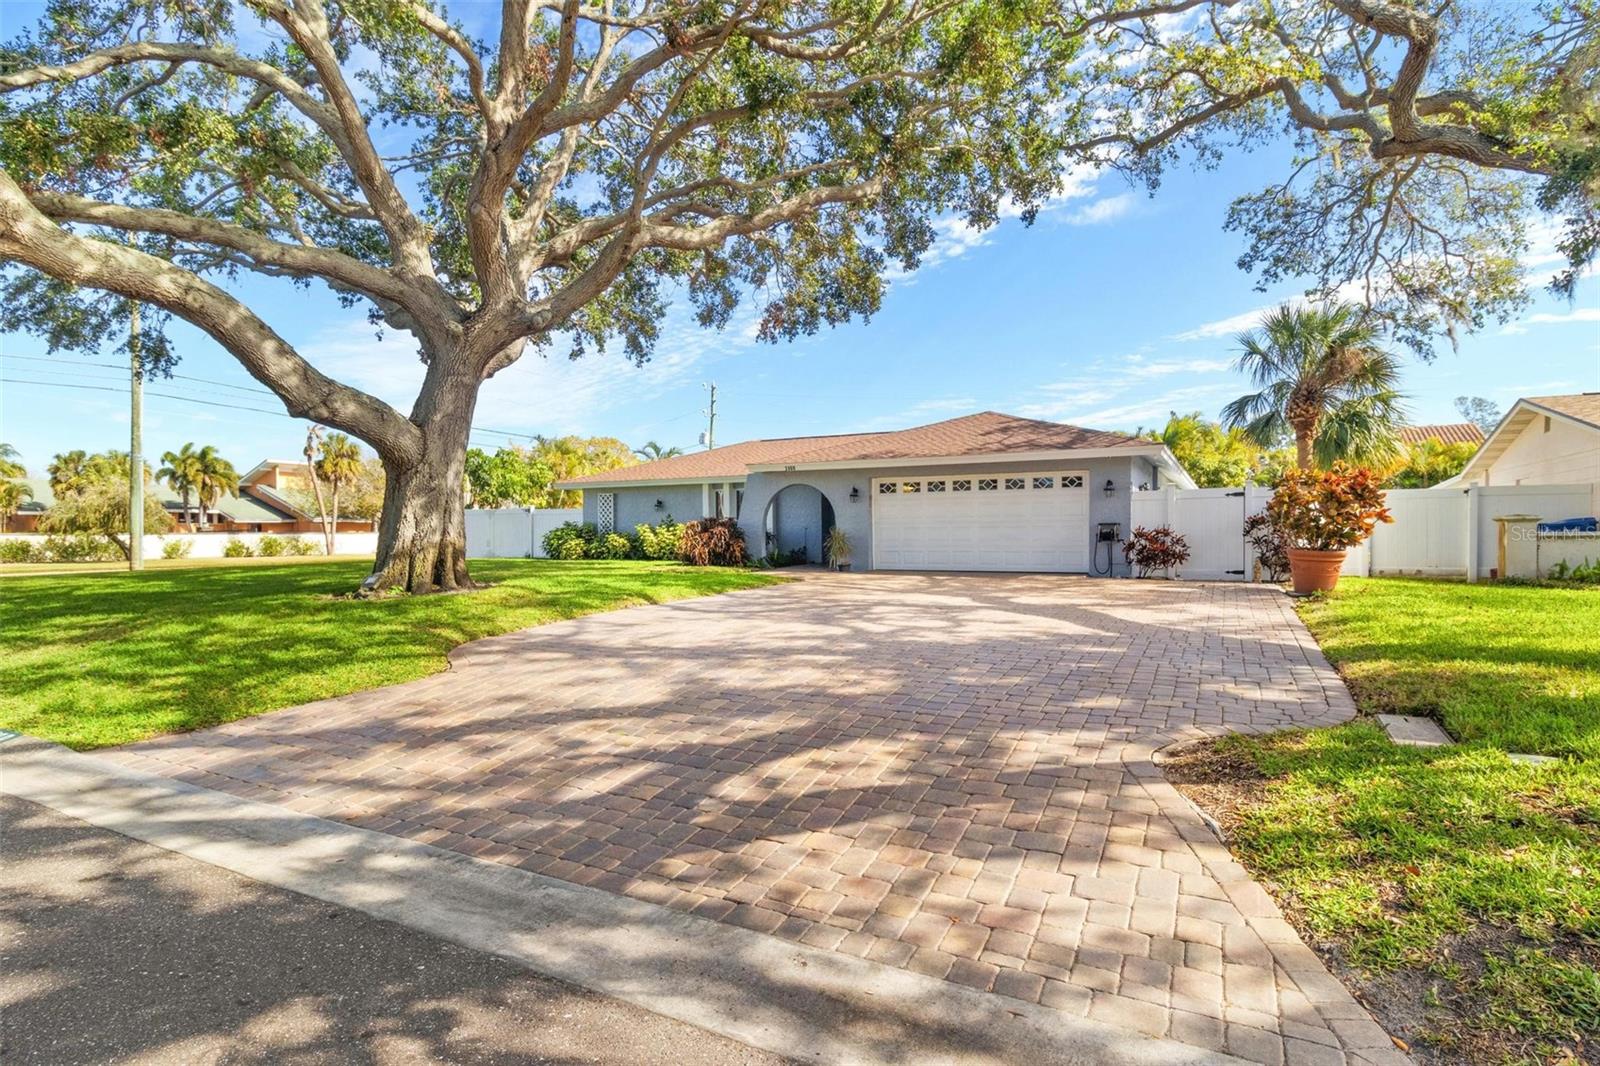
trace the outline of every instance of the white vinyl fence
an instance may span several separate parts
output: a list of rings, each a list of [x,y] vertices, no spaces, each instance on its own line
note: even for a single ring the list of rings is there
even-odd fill
[[[467,551],[468,558],[545,558],[542,542],[546,533],[568,522],[582,522],[582,509],[545,509],[505,508],[501,509],[469,509],[465,512]]]
[[[162,535],[145,535],[143,543],[145,559],[162,559],[165,544],[175,541],[188,542],[187,558],[221,558],[229,540],[237,540],[249,546],[254,555],[263,536],[272,536],[281,541],[289,536],[297,536],[314,546],[313,554],[322,555],[325,543],[322,532],[308,532],[296,534],[269,534],[246,532],[233,533],[219,532],[176,532]],[[376,553],[377,532],[338,532],[335,537],[335,554],[371,557]],[[3,534],[0,540],[18,540],[40,545],[48,538],[41,534]]]
[[[1378,525],[1369,541],[1350,552],[1342,572],[1347,575],[1398,574],[1465,577],[1470,582],[1489,575],[1498,559],[1497,518],[1513,514],[1534,515],[1546,522],[1600,513],[1600,484],[1490,487],[1458,487],[1387,491],[1386,501],[1394,522]],[[1187,539],[1191,561],[1172,572],[1174,577],[1196,580],[1251,580],[1256,562],[1243,537],[1244,517],[1263,510],[1271,490],[1254,486],[1241,489],[1165,489],[1134,492],[1131,519],[1135,526],[1169,526]]]

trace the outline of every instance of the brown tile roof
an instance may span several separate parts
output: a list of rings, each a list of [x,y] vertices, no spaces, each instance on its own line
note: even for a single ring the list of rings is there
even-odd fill
[[[1436,439],[1445,444],[1467,443],[1478,444],[1483,441],[1484,435],[1478,426],[1469,422],[1459,423],[1402,427],[1397,434],[1399,440],[1406,444],[1417,444],[1429,439]]]
[[[1525,398],[1525,402],[1547,409],[1600,428],[1600,392],[1587,392],[1578,394]]]
[[[1035,451],[1051,451],[1152,446],[1152,442],[1123,434],[1091,430],[1064,424],[1016,417],[995,412],[984,412],[891,433],[869,435],[857,441],[840,440],[784,457],[783,462],[796,464],[864,460],[916,459],[921,457],[982,455]]]
[[[971,456],[1017,452],[1157,446],[1150,441],[1119,434],[989,412],[985,412],[904,430],[751,441],[572,479],[562,484],[597,483],[744,478],[749,467],[761,465],[908,459],[937,456]]]

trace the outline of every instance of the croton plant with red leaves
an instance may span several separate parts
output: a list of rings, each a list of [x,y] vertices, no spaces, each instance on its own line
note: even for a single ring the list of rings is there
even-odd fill
[[[1265,510],[1273,524],[1285,535],[1291,547],[1308,550],[1333,551],[1347,549],[1365,541],[1378,523],[1392,523],[1379,477],[1370,470],[1337,462],[1327,471],[1289,470],[1284,474]]]

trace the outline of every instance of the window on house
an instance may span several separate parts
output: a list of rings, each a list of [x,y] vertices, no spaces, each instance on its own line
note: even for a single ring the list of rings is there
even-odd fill
[[[1049,489],[1054,487],[1054,478],[1049,476],[1033,477],[1032,485],[1034,489]]]
[[[998,487],[998,483],[997,479],[989,478],[984,479],[978,479],[977,486],[978,491],[995,491]]]
[[[920,492],[921,482],[909,481],[902,484],[902,492],[906,494],[914,494]]]
[[[1018,477],[1005,478],[1005,486],[1006,490],[1021,490],[1026,488],[1026,479]]]
[[[926,483],[926,490],[930,493],[941,493],[945,491],[946,487],[946,483],[941,480],[931,480]]]
[[[969,479],[954,479],[951,484],[951,491],[958,492],[968,492],[972,490],[972,481]]]
[[[878,494],[893,494],[897,492],[898,484],[894,482],[881,482],[878,486]]]

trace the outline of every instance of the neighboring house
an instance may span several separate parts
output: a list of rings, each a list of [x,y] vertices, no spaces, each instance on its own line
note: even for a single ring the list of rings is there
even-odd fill
[[[1492,486],[1600,483],[1600,391],[1577,394],[1519,399],[1483,443],[1460,475],[1450,484]]]
[[[1401,443],[1408,446],[1421,443],[1430,439],[1437,440],[1443,444],[1458,444],[1462,443],[1480,445],[1484,439],[1483,431],[1475,424],[1470,422],[1403,427],[1395,434]]]
[[[225,494],[203,513],[192,493],[187,512],[180,497],[162,483],[154,486],[162,505],[183,532],[195,525],[213,532],[321,533],[322,527],[316,516],[302,511],[283,493],[297,490],[300,483],[310,492],[305,463],[268,461],[258,465],[240,479],[239,495]],[[7,524],[7,532],[20,533],[36,532],[40,518],[55,503],[48,478],[22,478],[34,494]],[[338,532],[372,531],[374,523],[367,519],[343,519],[338,524]]]
[[[737,519],[752,555],[803,549],[811,561],[822,561],[824,536],[836,525],[849,537],[855,569],[1105,572],[1108,555],[1115,573],[1127,572],[1118,545],[1097,540],[1101,525],[1114,526],[1117,539],[1129,535],[1132,490],[1194,484],[1164,445],[1141,438],[988,412],[904,430],[751,441],[572,479],[559,487],[583,490],[583,518],[605,530],[630,531],[636,524],[717,516]]]
[[[322,527],[313,503],[311,511],[303,510],[297,502],[313,498],[313,488],[306,463],[302,461],[268,460],[258,464],[240,478],[240,492],[273,509],[294,522],[292,532],[322,532]],[[377,527],[372,519],[343,518],[337,524],[337,532],[352,532],[371,531]],[[322,488],[327,503],[331,506],[331,490],[325,481]],[[343,502],[349,503],[348,494]]]

